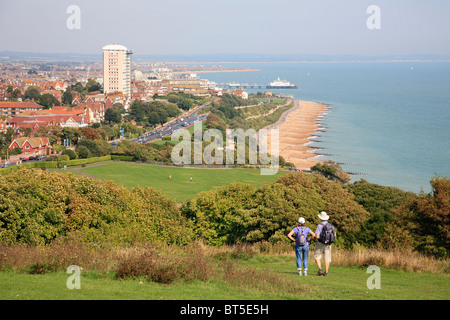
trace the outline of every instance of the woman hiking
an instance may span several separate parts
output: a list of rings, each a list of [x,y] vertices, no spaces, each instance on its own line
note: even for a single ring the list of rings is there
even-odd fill
[[[303,265],[304,274],[306,277],[308,268],[309,244],[309,240],[316,235],[311,231],[311,229],[305,226],[305,218],[300,217],[298,221],[298,226],[293,229],[288,235],[289,239],[295,242],[295,247],[297,270],[299,275],[302,276],[302,261]],[[311,235],[311,238],[308,239],[308,235]]]

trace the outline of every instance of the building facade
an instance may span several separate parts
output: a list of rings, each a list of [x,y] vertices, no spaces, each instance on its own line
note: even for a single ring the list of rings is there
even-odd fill
[[[107,94],[115,92],[122,92],[126,99],[129,99],[131,95],[131,56],[132,52],[122,45],[114,44],[103,46],[103,81],[104,93]]]
[[[44,107],[38,104],[33,101],[15,102],[4,101],[0,101],[0,115],[4,115],[8,117],[13,117],[20,114],[25,111],[39,111],[43,110]]]

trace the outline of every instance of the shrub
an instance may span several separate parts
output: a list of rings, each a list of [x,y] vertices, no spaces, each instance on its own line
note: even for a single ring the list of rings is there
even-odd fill
[[[130,191],[109,181],[104,183],[96,179],[52,172],[24,169],[0,176],[0,241],[10,243],[45,244],[63,238],[78,238],[85,242],[133,243],[140,241],[153,241],[160,240],[170,243],[184,244],[189,242],[192,236],[189,225],[177,209],[174,200],[167,198],[154,189],[137,187]]]
[[[240,183],[234,183],[226,187],[199,193],[198,197],[182,207],[183,214],[194,223],[194,229],[198,237],[204,239],[208,244],[253,243],[261,241],[268,241],[274,243],[280,241],[288,241],[286,236],[297,222],[299,216],[304,216],[312,230],[320,221],[316,215],[323,209],[330,214],[332,222],[340,234],[341,244],[345,246],[351,246],[354,242],[362,223],[368,218],[368,214],[363,207],[354,201],[354,195],[343,188],[340,183],[330,181],[319,175],[315,176],[302,173],[291,173],[280,177],[275,183],[264,185],[258,188]]]
[[[55,272],[56,270],[57,269],[55,264],[46,262],[35,262],[37,263],[33,263],[30,267],[28,273],[33,274],[42,274],[51,272]]]
[[[77,154],[72,150],[70,149],[66,149],[60,154],[63,155],[68,155],[70,160],[73,160],[77,158]]]

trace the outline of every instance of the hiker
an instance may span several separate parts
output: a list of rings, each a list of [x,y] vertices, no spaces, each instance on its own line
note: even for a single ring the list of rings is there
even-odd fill
[[[304,274],[306,277],[308,268],[309,244],[309,240],[316,236],[309,228],[305,226],[305,218],[300,217],[298,221],[298,226],[293,229],[288,235],[289,239],[295,242],[295,247],[297,270],[299,275],[302,276],[302,261],[303,265]],[[311,238],[308,239],[308,235],[311,235]]]
[[[314,255],[315,260],[317,265],[319,269],[317,275],[320,276],[320,275],[327,276],[330,263],[331,263],[331,246],[334,241],[336,237],[336,233],[334,228],[332,224],[328,222],[329,217],[326,212],[322,211],[318,216],[321,222],[317,227],[315,233],[315,237],[319,240],[316,244]],[[325,272],[322,271],[321,264],[321,259],[323,255],[325,263]]]

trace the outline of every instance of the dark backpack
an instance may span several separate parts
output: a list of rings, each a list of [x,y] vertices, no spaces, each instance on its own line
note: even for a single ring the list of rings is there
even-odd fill
[[[306,245],[306,236],[304,232],[305,228],[306,227],[297,227],[298,231],[299,230],[297,238],[297,244],[301,246]]]
[[[329,244],[334,243],[335,239],[335,231],[333,225],[330,223],[326,223],[323,227],[321,233],[319,237],[319,241],[325,244]]]

